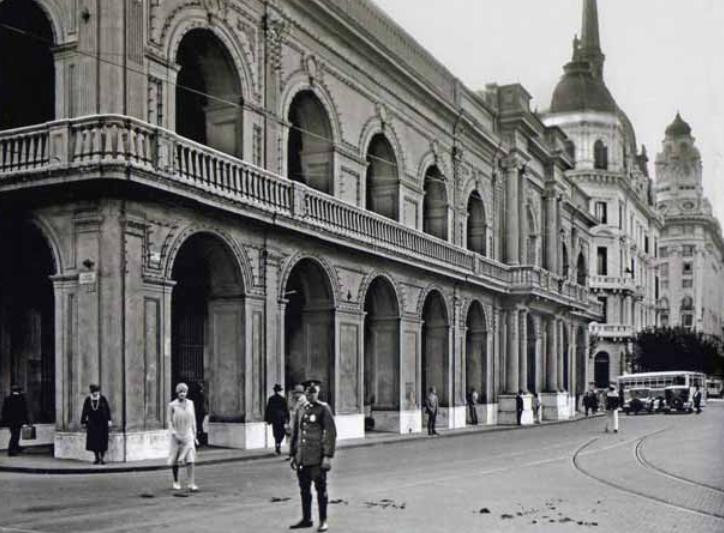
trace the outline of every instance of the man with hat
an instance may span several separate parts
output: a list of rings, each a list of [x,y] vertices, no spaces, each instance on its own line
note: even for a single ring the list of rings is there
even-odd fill
[[[275,442],[275,450],[277,455],[281,455],[281,444],[285,436],[285,427],[289,420],[289,412],[286,400],[280,393],[283,389],[280,384],[276,383],[273,388],[274,394],[268,398],[265,414],[265,419],[266,423],[271,425]]]
[[[604,432],[609,432],[609,426],[611,426],[614,433],[618,433],[619,425],[618,417],[619,401],[619,395],[615,385],[611,384],[606,393],[605,406],[607,414]]]
[[[8,456],[14,456],[22,452],[19,444],[21,427],[29,422],[28,416],[26,399],[19,385],[13,384],[11,387],[11,394],[5,397],[2,410],[2,422],[10,428],[10,438],[8,448]]]
[[[293,428],[290,446],[291,468],[296,471],[301,494],[303,517],[299,522],[289,527],[295,529],[312,527],[311,508],[312,497],[310,484],[314,483],[317,494],[319,521],[318,531],[323,532],[328,530],[327,519],[327,506],[328,498],[326,480],[326,474],[331,468],[331,460],[334,455],[336,440],[336,428],[333,415],[329,405],[319,400],[320,382],[316,380],[304,381],[305,392],[308,403],[302,406],[293,422]]]

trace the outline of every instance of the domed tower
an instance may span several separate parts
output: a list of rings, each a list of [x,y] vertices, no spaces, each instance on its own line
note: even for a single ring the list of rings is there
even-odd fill
[[[703,197],[702,180],[702,165],[700,153],[695,145],[695,139],[691,136],[692,129],[678,112],[673,122],[667,127],[662,145],[662,152],[657,155],[656,162],[656,198],[659,209],[665,212],[683,208],[684,204],[690,210],[701,207]]]

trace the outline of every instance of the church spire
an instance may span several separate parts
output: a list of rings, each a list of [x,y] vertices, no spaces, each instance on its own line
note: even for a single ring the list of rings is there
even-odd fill
[[[595,78],[602,79],[603,75],[603,65],[605,57],[601,50],[600,43],[597,4],[597,0],[584,0],[583,11],[581,37],[577,53],[577,59],[589,62],[591,66],[592,73]]]

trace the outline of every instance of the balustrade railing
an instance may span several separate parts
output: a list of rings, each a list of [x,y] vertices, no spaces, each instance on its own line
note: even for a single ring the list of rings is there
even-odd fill
[[[303,221],[323,230],[350,237],[355,240],[444,264],[474,277],[493,280],[513,288],[533,288],[595,307],[586,289],[537,266],[508,266],[462,248],[275,174],[166,130],[129,117],[114,115],[98,115],[54,122],[0,132],[0,183],[4,176],[25,172],[71,169],[93,165],[122,165],[144,170],[176,183],[264,210]]]

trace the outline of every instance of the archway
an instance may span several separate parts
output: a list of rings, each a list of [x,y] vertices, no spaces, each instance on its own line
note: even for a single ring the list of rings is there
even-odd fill
[[[581,251],[578,256],[576,268],[576,278],[577,284],[582,286],[586,286],[587,282],[588,272],[587,266],[583,252]]]
[[[528,232],[526,247],[527,251],[526,264],[533,265],[538,265],[538,229],[532,209],[528,206],[526,209],[526,221]]]
[[[450,405],[449,368],[449,325],[447,312],[444,300],[441,294],[433,290],[426,298],[422,315],[423,324],[422,331],[422,384],[423,396],[427,395],[430,387],[435,387],[440,399],[440,405],[446,407]]]
[[[594,359],[594,383],[597,388],[604,388],[608,387],[610,380],[610,355],[606,352],[598,352]]]
[[[291,180],[302,182],[315,189],[328,194],[333,193],[333,154],[334,148],[332,127],[325,108],[314,93],[310,90],[304,90],[295,95],[289,108],[288,119],[291,124],[288,139],[288,176]]]
[[[172,293],[171,324],[172,341],[171,352],[171,391],[178,382],[185,382],[191,387],[203,385],[208,399],[210,420],[221,422],[242,422],[245,418],[245,353],[244,286],[238,263],[233,253],[222,239],[210,233],[196,233],[188,238],[181,246],[173,263],[172,278],[176,283]]]
[[[400,406],[400,392],[399,388],[400,374],[400,359],[399,355],[400,339],[400,316],[398,302],[393,286],[385,278],[377,277],[370,286],[365,297],[364,350],[364,370],[365,406],[372,411],[398,411]]]
[[[320,398],[334,406],[335,399],[334,366],[335,362],[334,351],[334,303],[332,286],[326,273],[319,263],[309,258],[301,259],[293,268],[285,287],[285,297],[287,301],[284,318],[285,338],[285,385],[289,388],[308,379],[319,379],[322,383]]]
[[[466,321],[466,357],[465,361],[466,379],[466,395],[474,388],[479,392],[479,403],[487,403],[486,392],[487,388],[487,330],[484,309],[478,301],[474,301],[469,308]]]
[[[52,27],[46,15],[33,0],[6,0],[0,3],[0,50],[4,51],[0,56],[0,130],[8,129],[55,120],[55,70],[52,49],[54,42]]]
[[[423,231],[436,237],[444,240],[448,240],[448,203],[447,192],[444,179],[437,166],[433,165],[426,172],[424,180],[423,225]]]
[[[537,343],[534,319],[530,312],[527,315],[526,325],[527,341],[527,352],[526,356],[527,374],[527,391],[530,393],[538,392],[538,383],[536,371],[537,370],[536,359],[536,341]]]
[[[182,38],[177,54],[176,61],[180,67],[177,79],[176,92],[176,131],[181,135],[233,156],[242,158],[242,93],[241,82],[231,55],[225,46],[212,31],[204,29],[193,29]]]
[[[366,202],[367,209],[394,220],[399,220],[399,181],[398,166],[394,151],[384,134],[379,133],[374,136],[370,142],[367,153]]]
[[[11,383],[23,386],[26,396],[30,418],[34,423],[55,423],[55,315],[53,286],[50,278],[56,271],[53,253],[41,231],[32,223],[13,220],[12,224],[4,225],[0,230],[0,243],[6,260],[0,262],[0,393],[3,397],[9,393]]]
[[[484,256],[486,255],[486,221],[484,204],[478,192],[474,190],[470,196],[467,208],[467,248],[472,251]]]
[[[586,328],[579,326],[577,330],[576,353],[576,359],[575,372],[576,376],[575,389],[575,394],[578,396],[582,395],[586,390],[586,369],[587,353],[588,347],[586,343]]]

